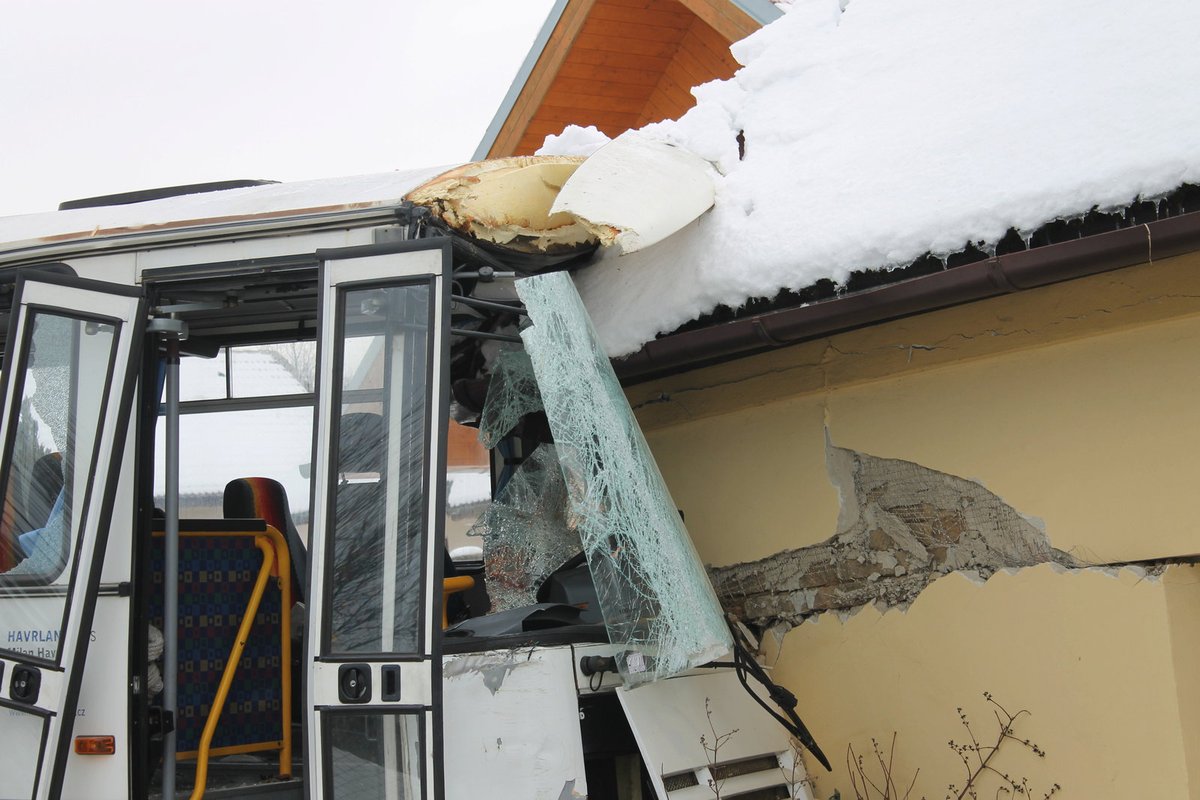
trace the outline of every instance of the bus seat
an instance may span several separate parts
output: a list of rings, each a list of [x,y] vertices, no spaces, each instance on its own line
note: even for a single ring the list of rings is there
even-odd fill
[[[243,519],[250,518],[261,519],[285,535],[290,555],[293,586],[292,594],[293,602],[303,602],[303,589],[306,578],[306,548],[293,522],[285,489],[278,481],[263,477],[247,477],[231,480],[225,487],[223,499],[223,514],[225,518]]]
[[[236,520],[181,520],[181,537],[179,542],[178,657],[179,676],[176,725],[176,744],[178,753],[191,754],[196,750],[237,631],[253,588],[263,557],[252,536],[220,536],[222,531],[239,530]],[[213,741],[213,748],[239,747],[282,740],[280,675],[283,668],[280,650],[282,627],[280,592],[268,587],[259,607]],[[163,631],[164,538],[157,534],[151,538],[150,565],[152,584],[149,591],[149,622]],[[158,531],[164,528],[164,520],[153,520]]]
[[[29,519],[38,521],[26,530],[31,530],[44,524],[48,520],[58,497],[64,486],[64,480],[60,453],[55,452],[44,455],[34,463],[29,483],[26,488],[25,497],[25,505]]]
[[[3,504],[3,511],[0,515],[0,573],[10,571],[27,557],[28,549],[19,538],[22,534],[42,528],[48,523],[64,484],[60,454],[56,452],[41,456],[28,471],[14,463],[13,478],[9,482]]]
[[[382,415],[371,412],[349,412],[339,418],[339,443],[337,469],[342,475],[358,473],[380,473],[382,469],[383,451],[386,442]]]

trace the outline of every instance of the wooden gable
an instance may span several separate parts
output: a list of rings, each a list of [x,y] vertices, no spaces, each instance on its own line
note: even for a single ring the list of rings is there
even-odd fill
[[[491,144],[486,157],[533,154],[548,135],[560,132],[567,124],[593,125],[610,137],[645,124],[682,115],[695,103],[689,89],[703,82],[732,76],[738,66],[728,49],[731,43],[757,30],[760,24],[729,0],[568,0]]]

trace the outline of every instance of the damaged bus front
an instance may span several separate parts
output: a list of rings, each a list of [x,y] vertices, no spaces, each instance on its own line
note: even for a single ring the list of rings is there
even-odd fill
[[[595,227],[550,209],[579,159],[510,159],[444,173],[399,173],[354,181],[256,186],[116,205],[101,199],[73,210],[0,223],[8,336],[4,344],[0,560],[0,798],[257,797],[644,798],[807,797],[799,748],[812,748],[786,693],[774,686],[730,628],[566,270],[590,258]]]

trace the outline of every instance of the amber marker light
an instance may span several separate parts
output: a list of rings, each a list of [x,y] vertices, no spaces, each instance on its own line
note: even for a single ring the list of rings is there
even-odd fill
[[[115,737],[111,735],[100,735],[98,736],[77,736],[74,741],[74,750],[77,755],[115,755]]]

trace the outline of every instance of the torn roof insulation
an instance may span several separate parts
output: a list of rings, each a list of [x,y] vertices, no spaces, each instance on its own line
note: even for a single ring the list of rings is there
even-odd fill
[[[1134,7],[1113,0],[1002,4],[973,0],[851,0],[842,11],[838,1],[800,0],[783,17],[732,47],[743,68],[731,79],[696,87],[697,105],[679,120],[647,126],[642,133],[689,149],[713,163],[718,174],[715,208],[681,232],[644,251],[618,258],[614,253],[576,274],[578,285],[609,355],[620,356],[717,308],[803,289],[824,280],[844,286],[856,271],[904,268],[927,254],[946,256],[972,246],[986,256],[1009,235],[1026,236],[1057,220],[1070,221],[1167,194],[1200,178],[1200,54],[1194,43],[1200,7],[1190,0],[1152,0]]]

